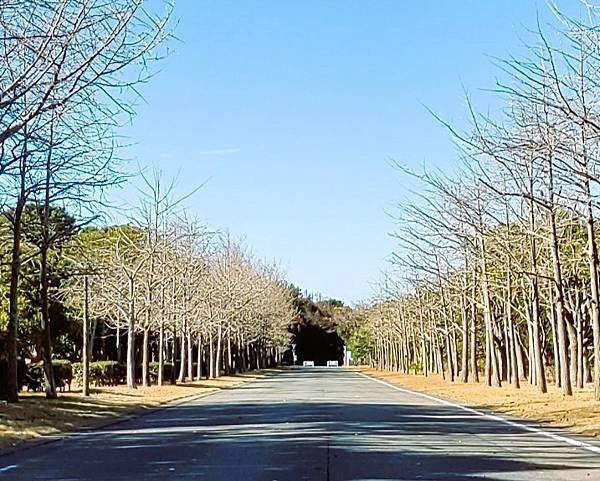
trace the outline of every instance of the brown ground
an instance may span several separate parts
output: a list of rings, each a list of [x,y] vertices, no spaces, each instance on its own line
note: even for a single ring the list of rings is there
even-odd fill
[[[577,390],[572,397],[563,396],[555,386],[548,382],[548,393],[544,394],[538,393],[535,387],[523,382],[520,390],[507,385],[500,388],[489,387],[481,383],[472,383],[464,384],[457,381],[451,383],[436,375],[423,376],[402,374],[393,372],[381,371],[366,367],[357,367],[358,371],[371,376],[408,389],[422,392],[469,406],[490,409],[497,412],[565,428],[575,433],[596,437],[600,436],[600,402],[593,400],[593,385],[581,390]]]
[[[86,398],[77,390],[60,394],[57,400],[46,400],[43,393],[23,393],[19,403],[11,404],[0,404],[0,449],[7,448],[26,440],[49,434],[58,434],[106,423],[121,416],[142,411],[189,396],[202,395],[234,386],[261,376],[261,372],[230,376],[225,376],[218,379],[173,385],[155,386],[147,388],[128,389],[124,386],[93,388],[90,396]]]

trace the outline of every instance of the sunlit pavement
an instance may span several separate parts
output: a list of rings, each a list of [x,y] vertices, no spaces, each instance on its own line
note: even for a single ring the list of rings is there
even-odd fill
[[[418,396],[401,392],[341,368],[295,368],[276,373],[233,390],[228,390],[181,405],[166,408],[103,430],[73,436],[57,442],[28,449],[16,454],[0,457],[0,478],[13,481],[28,480],[208,480],[212,481],[379,480],[600,480],[600,455],[581,448]]]

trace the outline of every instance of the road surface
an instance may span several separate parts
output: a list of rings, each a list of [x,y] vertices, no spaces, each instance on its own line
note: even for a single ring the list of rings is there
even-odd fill
[[[60,441],[24,450],[19,453],[0,457],[0,480],[20,481],[49,480],[137,481],[172,480],[247,481],[310,481],[453,480],[600,480],[600,454],[553,438],[414,394],[400,391],[341,368],[299,368],[271,374],[265,378],[180,405],[165,408],[98,431],[74,435]]]

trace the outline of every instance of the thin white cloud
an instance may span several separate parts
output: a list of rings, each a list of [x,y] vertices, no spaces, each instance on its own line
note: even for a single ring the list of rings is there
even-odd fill
[[[202,156],[213,155],[226,155],[233,154],[241,152],[241,148],[223,148],[225,149],[220,149],[206,150],[198,152],[198,155]]]

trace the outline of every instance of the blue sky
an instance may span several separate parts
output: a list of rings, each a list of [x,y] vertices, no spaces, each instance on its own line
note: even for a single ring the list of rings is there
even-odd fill
[[[161,72],[142,89],[145,100],[132,124],[123,131],[134,144],[125,154],[142,165],[160,169],[166,178],[178,176],[177,191],[184,193],[205,182],[205,186],[186,204],[189,210],[212,226],[229,229],[234,236],[242,236],[258,257],[279,260],[289,280],[304,289],[351,302],[369,298],[395,242],[388,235],[395,225],[387,213],[408,194],[411,184],[390,166],[390,158],[416,168],[424,164],[445,169],[452,165],[456,155],[447,134],[427,112],[425,105],[460,126],[466,114],[463,87],[469,91],[482,108],[494,108],[493,99],[479,90],[492,87],[498,73],[490,57],[521,53],[528,37],[527,28],[535,26],[537,11],[548,18],[546,3],[526,0],[476,1],[260,0],[178,0],[175,13],[179,22],[173,54],[161,64]],[[120,195],[131,196],[133,185]]]

